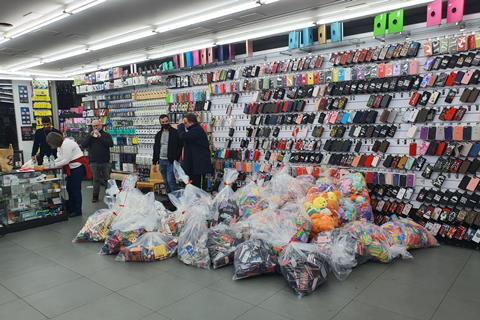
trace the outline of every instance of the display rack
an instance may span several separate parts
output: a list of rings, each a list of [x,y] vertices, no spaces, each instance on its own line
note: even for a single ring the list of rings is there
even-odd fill
[[[52,169],[39,172],[32,171],[26,172],[17,171],[9,173],[0,173],[0,234],[4,234],[23,230],[39,226],[67,220],[68,216],[64,210],[65,181],[63,172],[59,169]]]

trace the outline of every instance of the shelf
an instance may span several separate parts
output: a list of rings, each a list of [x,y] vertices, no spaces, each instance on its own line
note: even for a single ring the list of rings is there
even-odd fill
[[[4,235],[8,233],[16,232],[40,226],[42,226],[68,220],[68,215],[64,213],[56,216],[49,216],[44,218],[40,218],[34,219],[27,221],[11,224],[4,226],[0,226],[0,235]]]

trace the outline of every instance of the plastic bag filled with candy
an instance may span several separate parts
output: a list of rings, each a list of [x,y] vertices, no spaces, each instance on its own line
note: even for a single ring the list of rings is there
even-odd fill
[[[146,231],[157,231],[162,225],[162,217],[156,209],[155,204],[154,193],[138,196],[133,192],[137,189],[128,191],[125,198],[127,205],[121,206],[118,214],[112,224],[108,235],[104,245],[101,250],[101,254],[116,254],[120,251],[121,247],[131,245],[141,235]],[[134,210],[133,206],[133,201],[136,205]]]
[[[238,176],[238,171],[230,168],[225,168],[224,170],[223,183],[219,191],[213,200],[212,205],[212,216],[213,220],[218,222],[219,224],[223,223],[228,225],[232,223],[236,223],[238,221],[240,213],[239,208],[234,196],[234,192],[231,186],[237,180]]]
[[[396,219],[398,220],[393,220],[382,225],[381,228],[387,232],[391,237],[394,243],[398,245],[406,247],[408,249],[412,249],[434,247],[439,245],[438,242],[432,234],[426,229],[422,226],[410,219]]]
[[[356,172],[358,173],[350,173],[342,177],[339,181],[337,185],[341,195],[339,204],[340,208],[339,213],[339,219],[341,224],[362,219],[369,221],[373,221],[373,212],[370,201],[370,198],[363,174]]]
[[[99,242],[103,241],[107,238],[108,232],[113,221],[115,217],[114,212],[110,209],[98,209],[94,214],[90,215],[82,228],[72,242]]]
[[[130,245],[121,249],[120,253],[116,256],[116,261],[131,262],[153,262],[167,259],[175,254],[177,246],[177,238],[157,232],[146,232]]]
[[[228,226],[224,224],[219,224],[209,230],[207,244],[213,268],[216,269],[232,264],[233,262],[235,250],[239,244],[244,241],[244,236],[241,229],[236,224]]]
[[[285,204],[289,202],[297,202],[304,198],[306,191],[314,184],[313,177],[309,180],[309,176],[302,176],[295,178],[289,174],[290,168],[289,166],[284,166],[281,170],[274,174],[271,179],[266,185],[266,194],[269,198],[270,208],[274,209],[277,208],[281,208]]]
[[[352,270],[357,264],[356,255],[357,257],[358,244],[356,239],[347,231],[341,228],[340,228],[327,232],[323,232],[317,235],[313,242],[318,246],[319,251],[327,257],[330,268],[338,280],[344,280],[348,277]]]
[[[204,204],[197,204],[190,209],[184,226],[180,233],[178,240],[178,257],[183,263],[201,268],[210,269],[210,257],[207,245],[208,235],[207,216],[209,208]]]
[[[329,270],[328,260],[326,256],[319,251],[318,247],[314,244],[293,242],[286,247],[279,258],[279,266],[283,276],[289,285],[299,297],[308,295],[312,293],[326,281],[328,276]]]
[[[390,234],[380,227],[372,223],[364,221],[354,221],[344,226],[343,229],[350,233],[358,242],[358,251],[360,258],[357,263],[365,262],[370,259],[385,263],[388,263],[399,257],[406,258],[413,258],[404,246],[398,245],[391,238]]]
[[[260,239],[250,239],[238,245],[235,251],[234,258],[234,274],[233,279],[237,280],[275,272],[276,268],[276,264],[272,256],[270,247],[267,243]]]
[[[241,188],[236,191],[235,196],[239,209],[240,215],[240,219],[246,219],[251,216],[269,207],[269,203],[266,197],[266,193],[264,188],[260,186],[254,181],[252,181],[247,184]]]

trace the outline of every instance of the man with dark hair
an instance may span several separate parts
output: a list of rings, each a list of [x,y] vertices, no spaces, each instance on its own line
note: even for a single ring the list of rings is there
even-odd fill
[[[36,130],[34,137],[34,142],[31,155],[32,160],[36,161],[39,165],[43,165],[43,157],[45,156],[50,157],[52,154],[55,158],[57,155],[57,150],[49,146],[46,140],[47,135],[51,132],[55,132],[61,134],[60,131],[54,128],[51,123],[51,119],[49,117],[45,117],[41,119],[43,128]]]
[[[112,136],[103,130],[103,124],[98,120],[92,120],[92,130],[89,136],[82,142],[82,147],[88,149],[89,160],[93,175],[93,197],[92,202],[98,202],[101,184],[102,185],[106,186],[107,181],[110,177],[111,166],[110,161],[110,149],[113,145]]]
[[[204,189],[206,188],[205,179],[205,175],[213,172],[210,149],[208,138],[205,132],[198,122],[196,115],[189,113],[184,116],[183,123],[178,126],[179,135],[184,144],[184,150],[183,167],[185,171],[189,176],[192,182],[192,184],[200,188]]]
[[[159,117],[159,118],[162,129],[156,134],[155,138],[153,158],[153,164],[155,165],[159,164],[161,173],[166,183],[167,194],[178,189],[177,188],[173,168],[173,162],[180,160],[182,149],[182,143],[179,136],[178,131],[169,124],[169,119],[168,115],[164,114]]]

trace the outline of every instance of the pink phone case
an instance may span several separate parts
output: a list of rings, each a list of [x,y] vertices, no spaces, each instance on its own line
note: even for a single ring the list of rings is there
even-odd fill
[[[463,21],[464,9],[464,0],[448,0],[447,9],[447,23],[457,23]]]
[[[207,64],[207,49],[201,49],[200,52],[200,56],[201,64],[203,65]]]
[[[195,66],[200,65],[200,51],[198,50],[196,50],[192,52],[193,60],[193,65]]]
[[[442,0],[435,0],[427,6],[427,27],[436,26],[436,25],[440,25],[442,20]]]

